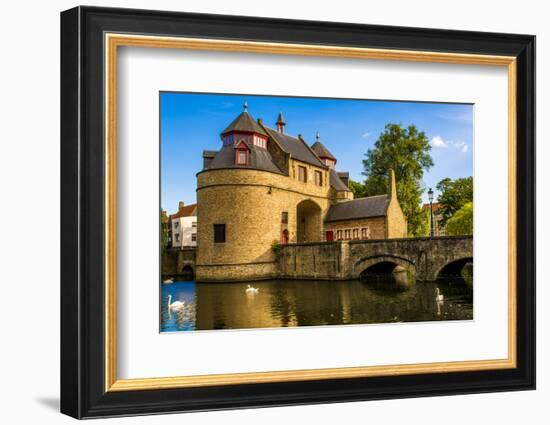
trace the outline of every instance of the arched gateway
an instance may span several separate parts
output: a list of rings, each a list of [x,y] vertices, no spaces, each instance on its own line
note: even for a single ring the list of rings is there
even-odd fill
[[[322,229],[322,219],[320,206],[312,200],[304,200],[297,205],[297,243],[317,242],[321,241]]]

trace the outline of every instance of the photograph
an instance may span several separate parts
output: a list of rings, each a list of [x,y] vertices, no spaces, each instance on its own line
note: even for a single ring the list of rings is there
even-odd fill
[[[439,321],[474,320],[473,211],[474,104],[421,102],[386,99],[349,99],[160,91],[159,95],[160,161],[160,205],[159,238],[161,260],[159,274],[159,301],[160,333],[176,332],[339,325],[357,325]]]

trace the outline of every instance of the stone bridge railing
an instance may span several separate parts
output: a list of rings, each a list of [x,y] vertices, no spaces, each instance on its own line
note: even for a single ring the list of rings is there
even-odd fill
[[[383,262],[395,263],[415,274],[418,280],[434,280],[454,263],[472,261],[473,255],[473,238],[468,236],[448,237],[377,240],[345,241],[285,245],[281,247],[279,258],[280,273],[282,278],[307,279],[329,279],[342,280],[357,279],[363,271],[376,264]]]

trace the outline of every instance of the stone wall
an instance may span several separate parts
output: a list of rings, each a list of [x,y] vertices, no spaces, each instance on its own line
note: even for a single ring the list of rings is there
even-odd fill
[[[163,250],[161,254],[161,274],[163,278],[182,275],[183,268],[188,265],[196,272],[196,248],[194,247],[180,249],[180,248],[175,249],[171,248]]]
[[[280,274],[282,278],[305,279],[357,279],[362,272],[376,263],[389,261],[401,266],[410,271],[414,271],[418,280],[435,280],[442,269],[450,263],[468,258],[473,258],[473,238],[469,236],[459,236],[455,237],[390,239],[384,240],[372,240],[310,244],[294,244],[281,247],[279,258]]]
[[[369,239],[384,239],[386,232],[386,221],[385,217],[373,217],[359,220],[350,220],[339,222],[331,222],[325,224],[325,230],[330,230],[334,231],[334,238],[337,238],[337,231],[340,230],[344,231],[348,229],[352,230],[356,228],[360,229],[368,226],[370,234]],[[361,230],[359,230],[359,239],[362,239],[361,234]],[[351,233],[353,239],[353,231]]]
[[[323,279],[340,280],[347,279],[349,275],[349,263],[348,258],[349,244],[346,242],[327,242],[319,244],[295,244],[282,247],[279,256],[279,269],[280,277],[284,278],[301,279]]]
[[[386,238],[390,239],[397,238],[407,238],[407,221],[404,215],[397,199],[395,198],[391,198],[387,210],[387,219]]]
[[[300,202],[307,200],[315,205],[321,212],[317,217],[319,230],[314,240],[322,241],[322,220],[329,206],[328,185],[316,186],[313,180],[313,172],[308,172],[309,182],[300,182],[295,178],[263,171],[243,169],[220,169],[201,172],[198,177],[197,201],[198,205],[197,216],[198,225],[197,280],[202,281],[225,280],[242,280],[245,276],[248,280],[261,279],[273,277],[273,266],[258,265],[272,263],[276,260],[272,247],[273,242],[280,242],[283,227],[281,220],[283,211],[288,213],[288,223],[286,227],[289,233],[289,242],[297,242],[297,209]],[[226,224],[226,243],[214,243],[213,224]],[[250,275],[241,274],[234,265],[251,271]],[[294,160],[290,166],[296,165]]]

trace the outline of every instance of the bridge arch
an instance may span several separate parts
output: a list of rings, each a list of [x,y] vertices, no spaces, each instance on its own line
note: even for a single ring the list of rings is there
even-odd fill
[[[183,280],[194,280],[195,276],[195,269],[194,264],[193,264],[189,262],[188,263],[184,263],[181,269],[180,274]]]
[[[469,263],[473,264],[473,256],[467,256],[465,257],[457,258],[447,262],[439,268],[435,274],[437,279],[441,278],[452,277],[461,277],[461,273],[464,267]]]
[[[416,276],[416,267],[414,263],[408,259],[403,257],[391,255],[373,255],[375,256],[364,257],[357,261],[353,266],[352,277],[357,279],[363,274],[367,273],[378,274],[390,274],[394,272],[398,266],[400,267],[400,271],[406,271]]]

